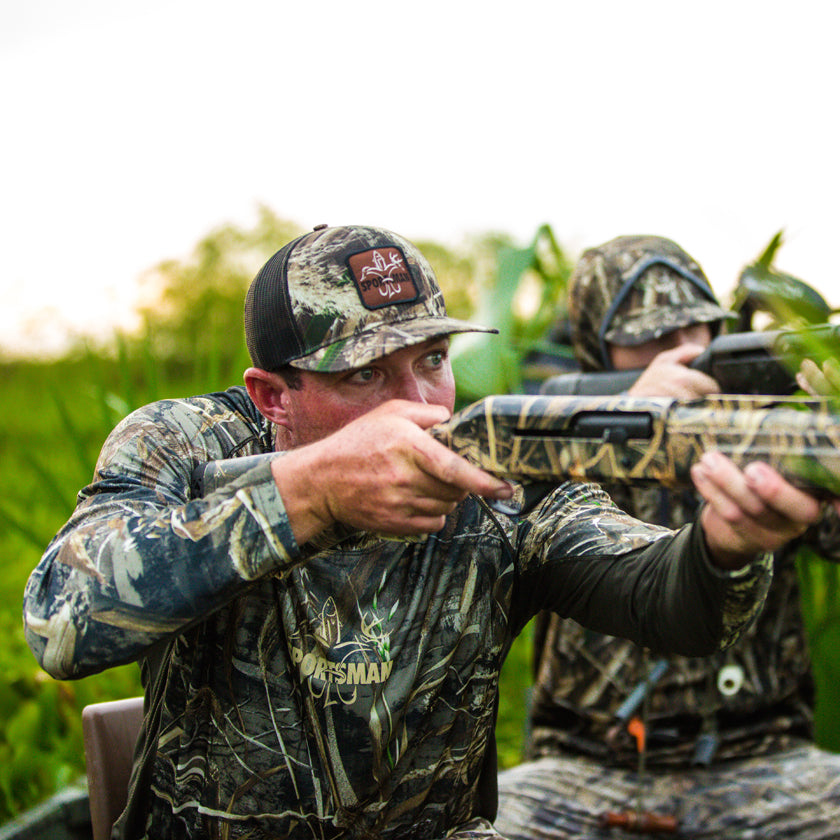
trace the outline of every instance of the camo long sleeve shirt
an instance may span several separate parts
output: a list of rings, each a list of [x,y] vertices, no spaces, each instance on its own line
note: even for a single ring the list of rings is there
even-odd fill
[[[626,635],[651,647],[701,655],[731,642],[759,608],[771,575],[763,559],[736,574],[718,572],[708,561],[699,529],[689,526],[676,533],[646,525],[619,512],[602,492],[589,485],[562,485],[528,516],[505,518],[474,498],[465,499],[438,534],[406,542],[357,533],[330,547],[296,544],[267,464],[202,498],[190,498],[190,474],[203,461],[270,451],[271,435],[242,387],[221,393],[153,404],[125,419],[105,443],[92,484],[80,493],[76,511],[48,548],[25,588],[24,619],[28,643],[45,669],[58,678],[78,678],[127,661],[161,659],[159,723],[143,737],[152,744],[145,836],[157,838],[423,838],[492,836],[496,768],[493,736],[499,671],[514,637],[535,613],[548,608],[605,633]]]

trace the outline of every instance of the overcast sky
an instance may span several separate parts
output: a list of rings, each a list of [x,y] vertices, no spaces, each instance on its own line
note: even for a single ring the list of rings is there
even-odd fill
[[[250,225],[260,202],[301,225],[363,223],[389,227],[407,236],[456,243],[468,232],[501,229],[525,244],[545,221],[572,254],[622,233],[654,233],[674,238],[701,262],[720,296],[728,295],[743,264],[755,257],[779,228],[787,230],[778,266],[814,284],[833,306],[840,306],[838,252],[840,173],[838,6],[830,2],[651,2],[646,0],[475,2],[314,2],[179,0],[30,0],[0,5],[0,143],[0,223],[3,234],[0,345],[36,350],[54,347],[69,328],[87,330],[124,322],[141,273],[163,259],[186,256],[200,237],[225,221]]]

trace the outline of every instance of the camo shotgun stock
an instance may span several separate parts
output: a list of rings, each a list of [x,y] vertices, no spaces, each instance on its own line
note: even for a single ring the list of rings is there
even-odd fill
[[[487,472],[522,483],[558,484],[565,480],[636,484],[657,483],[670,487],[691,486],[690,467],[706,450],[715,449],[725,454],[741,467],[756,459],[771,464],[794,483],[820,496],[840,496],[840,415],[833,400],[727,396],[687,401],[663,398],[530,396],[490,396],[470,405],[430,431],[434,438]],[[273,453],[201,464],[193,474],[193,497],[200,497],[235,479]]]

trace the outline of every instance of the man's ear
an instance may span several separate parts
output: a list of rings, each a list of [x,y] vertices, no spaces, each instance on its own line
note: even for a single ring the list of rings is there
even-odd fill
[[[251,367],[246,370],[244,374],[245,385],[249,395],[261,414],[272,423],[279,426],[288,427],[287,398],[289,387],[281,375],[257,368]]]

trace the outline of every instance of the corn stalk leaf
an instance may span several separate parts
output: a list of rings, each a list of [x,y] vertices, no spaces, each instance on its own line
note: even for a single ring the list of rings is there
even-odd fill
[[[522,390],[522,361],[526,354],[541,342],[549,324],[557,318],[571,269],[570,264],[548,225],[542,225],[528,246],[521,248],[503,244],[498,249],[495,271],[491,281],[483,291],[480,304],[472,318],[476,322],[497,328],[500,334],[470,333],[454,337],[450,354],[458,390],[458,401],[462,404],[495,393],[512,393]]]

